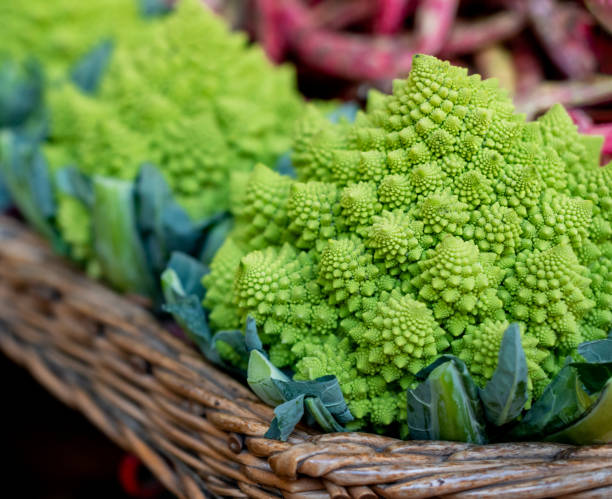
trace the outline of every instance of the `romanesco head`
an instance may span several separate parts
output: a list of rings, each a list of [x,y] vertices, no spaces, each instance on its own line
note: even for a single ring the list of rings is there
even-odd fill
[[[75,96],[76,90],[61,86],[51,91],[52,139],[71,151],[74,163],[85,172],[132,179],[143,162],[152,162],[160,168],[178,199],[191,215],[199,218],[228,208],[230,171],[249,171],[258,160],[271,163],[291,145],[287,125],[293,121],[300,107],[292,72],[287,68],[273,68],[259,47],[249,47],[244,36],[229,33],[222,21],[195,0],[181,0],[173,13],[160,20],[141,23],[128,40],[118,39],[98,94],[94,96]]]
[[[204,302],[213,312],[230,304],[240,307],[241,319],[248,313],[256,315],[271,348],[283,363],[293,362],[299,379],[310,379],[325,374],[336,374],[357,422],[376,429],[405,418],[403,391],[415,382],[414,374],[441,354],[453,353],[463,359],[481,386],[494,374],[502,335],[510,321],[520,322],[531,390],[536,397],[560,367],[559,359],[571,353],[580,341],[603,338],[612,325],[612,289],[611,166],[599,167],[593,142],[580,136],[562,108],[556,107],[537,121],[526,124],[523,116],[514,114],[511,101],[493,80],[484,81],[431,56],[417,56],[408,80],[395,82],[393,95],[375,94],[353,125],[326,123],[311,110],[298,127],[294,150],[298,181],[258,170],[240,184],[242,194],[235,206],[237,225],[232,238],[245,257],[235,266],[233,291]],[[244,285],[245,263],[257,261],[259,281]],[[227,282],[211,275],[206,282],[209,289]]]
[[[48,77],[52,79],[63,77],[65,72],[81,57],[104,38],[127,38],[136,30],[142,29],[143,20],[140,15],[137,1],[123,0],[90,0],[81,2],[72,0],[55,0],[51,2],[44,0],[29,0],[25,2],[9,1],[0,3],[0,19],[2,19],[2,43],[0,47],[0,60],[4,57],[19,59],[34,57],[44,65]]]

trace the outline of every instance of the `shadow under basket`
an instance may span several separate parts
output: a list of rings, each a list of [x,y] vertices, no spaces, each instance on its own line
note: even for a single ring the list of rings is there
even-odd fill
[[[612,497],[612,445],[580,447],[547,443],[514,443],[479,446],[452,442],[406,441],[364,433],[323,434],[300,426],[286,443],[263,438],[274,413],[244,386],[206,362],[196,351],[163,329],[144,307],[89,279],[51,252],[47,244],[16,220],[0,217],[0,349],[16,362],[26,367],[41,384],[69,406],[81,411],[114,442],[137,455],[169,490],[179,497],[200,498],[211,496],[268,498],[279,497],[312,499],[331,498],[480,497],[568,497],[595,498]]]

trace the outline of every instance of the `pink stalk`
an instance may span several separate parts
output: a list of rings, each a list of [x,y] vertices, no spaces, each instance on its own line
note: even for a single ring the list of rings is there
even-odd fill
[[[612,34],[612,1],[608,0],[585,0],[585,4],[598,23],[606,29],[608,33]]]
[[[591,23],[587,12],[573,4],[560,4],[553,0],[527,0],[527,12],[534,29],[550,58],[563,73],[573,78],[582,78],[594,72],[596,65],[596,60],[589,46],[589,42]]]
[[[586,81],[543,82],[530,92],[519,96],[514,100],[517,111],[525,113],[528,118],[532,118],[542,111],[546,110],[556,103],[561,103],[567,106],[580,106],[612,100],[612,76],[604,75],[597,75]]]
[[[416,6],[416,0],[377,0],[377,10],[373,26],[374,33],[391,35],[400,31],[406,16],[413,12]]]
[[[539,60],[523,38],[518,38],[512,45],[512,51],[517,77],[517,82],[516,93],[520,95],[530,92],[532,90],[543,81],[544,77],[542,69]]]
[[[314,23],[317,27],[331,29],[341,29],[345,27],[369,19],[376,11],[376,5],[374,1],[370,0],[327,0],[310,9],[311,17]]]
[[[256,25],[256,34],[259,41],[270,60],[277,63],[281,61],[287,49],[286,39],[279,22],[279,11],[276,0],[256,0],[256,4],[258,11],[258,21]]]
[[[304,6],[296,0],[283,0],[280,21],[293,49],[304,63],[326,74],[353,80],[375,80],[392,78],[398,75],[405,75],[409,70],[412,56],[415,52],[410,42],[400,37],[375,40],[366,35],[341,34],[328,30],[315,27]]]
[[[581,109],[575,108],[566,110],[574,122],[577,126],[580,132],[585,132],[585,130],[590,129],[593,125],[593,121],[591,117],[584,111]]]
[[[514,36],[520,32],[524,27],[525,21],[524,15],[520,12],[516,10],[504,11],[476,21],[468,22],[457,21],[452,28],[450,35],[442,50],[442,54],[446,56],[469,53],[477,51],[491,44],[505,40]]]
[[[415,15],[416,49],[418,53],[424,53],[433,55],[438,54],[446,42],[456,15],[458,0],[422,0],[417,9]]]

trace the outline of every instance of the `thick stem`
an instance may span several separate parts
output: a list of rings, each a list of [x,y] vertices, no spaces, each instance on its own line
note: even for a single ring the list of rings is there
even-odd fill
[[[553,0],[528,0],[527,5],[527,13],[534,30],[552,61],[566,75],[573,78],[582,78],[594,72],[597,62],[588,44],[592,22],[587,12],[573,4],[560,4]]]
[[[511,38],[520,32],[523,28],[525,24],[525,17],[521,12],[514,10],[501,12],[482,19],[471,22],[458,21],[454,24],[449,37],[442,50],[442,54],[446,56],[469,53],[480,50],[491,44]]]
[[[604,75],[597,75],[587,81],[552,82],[545,82],[539,85],[531,92],[518,96],[515,100],[517,111],[525,113],[528,118],[532,118],[538,113],[549,108],[556,103],[560,103],[569,106],[580,106],[612,100],[612,76]]]
[[[418,53],[424,53],[433,55],[438,54],[446,42],[456,15],[458,0],[423,0],[419,5],[415,14],[415,31],[417,43],[416,49]]]
[[[403,25],[405,18],[413,12],[417,4],[417,0],[377,0],[378,5],[376,15],[374,19],[373,30],[375,34],[394,34],[400,31]],[[372,0],[370,3],[375,4]]]

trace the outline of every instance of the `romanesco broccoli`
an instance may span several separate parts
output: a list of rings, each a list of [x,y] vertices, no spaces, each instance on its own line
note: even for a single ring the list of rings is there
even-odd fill
[[[82,172],[131,180],[142,163],[151,162],[160,168],[178,201],[195,220],[228,209],[228,190],[230,171],[249,171],[257,161],[273,162],[291,145],[290,128],[302,105],[295,88],[294,74],[289,67],[273,68],[260,48],[249,45],[243,34],[230,34],[225,24],[197,0],[181,0],[172,13],[160,20],[142,21],[128,39],[118,39],[98,93],[86,96],[69,83],[52,87],[47,95],[51,114],[51,131],[46,154],[54,168],[74,163]],[[62,226],[64,238],[75,245],[82,242],[81,227]],[[63,203],[60,198],[60,217],[67,220],[74,214],[74,204]]]
[[[89,0],[85,1],[63,0],[29,0],[24,2],[16,1],[3,1],[0,5],[0,19],[2,19],[2,43],[0,47],[0,59],[7,58],[18,60],[34,57],[44,65],[48,78],[55,79],[61,77],[79,58],[85,54],[102,39],[107,38],[128,37],[143,24],[136,0]]]
[[[359,114],[354,124],[328,124],[311,109],[298,126],[293,157],[299,180],[283,177],[259,165],[248,179],[236,183],[236,226],[230,242],[220,250],[204,283],[209,291],[204,301],[215,328],[233,327],[249,313],[256,318],[276,365],[294,367],[296,379],[311,379],[329,373],[337,376],[352,413],[362,425],[387,425],[404,419],[405,388],[414,384],[414,374],[442,354],[451,353],[464,360],[477,381],[483,386],[495,371],[502,334],[511,320],[520,322],[532,397],[538,397],[562,363],[558,360],[574,350],[580,341],[603,338],[612,325],[612,165],[598,166],[600,139],[579,135],[562,107],[556,106],[534,123],[526,123],[494,80],[485,80],[429,56],[416,56],[408,80],[395,82],[393,95],[371,94],[366,111]],[[233,277],[227,274],[230,262],[234,262]]]

